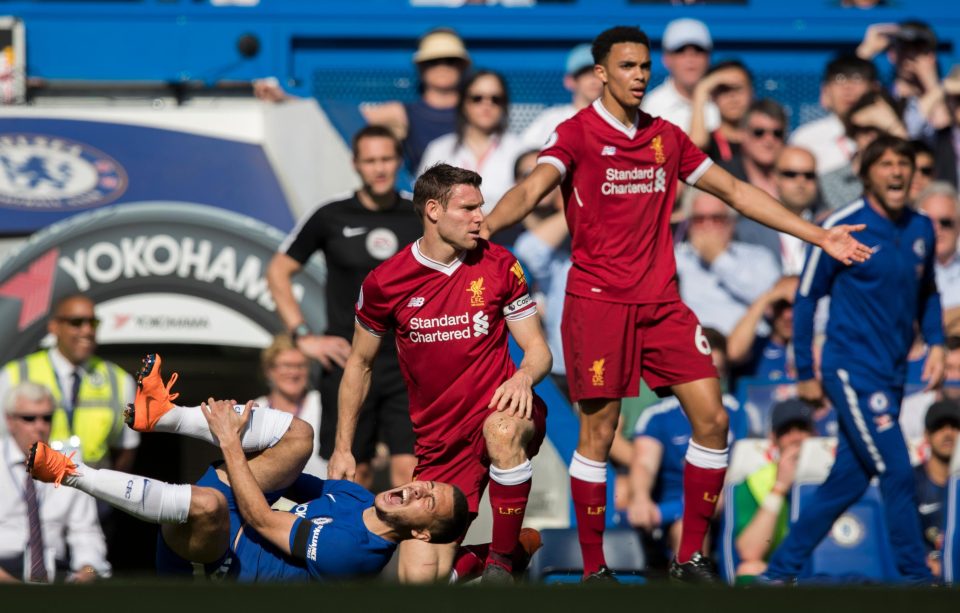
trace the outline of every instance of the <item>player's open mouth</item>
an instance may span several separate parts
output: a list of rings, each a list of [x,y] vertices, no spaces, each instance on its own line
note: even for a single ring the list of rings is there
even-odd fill
[[[905,194],[906,190],[906,183],[895,183],[887,185],[887,193],[891,195],[901,195]]]
[[[409,497],[409,492],[407,487],[387,493],[387,501],[394,505],[400,506],[404,505]]]

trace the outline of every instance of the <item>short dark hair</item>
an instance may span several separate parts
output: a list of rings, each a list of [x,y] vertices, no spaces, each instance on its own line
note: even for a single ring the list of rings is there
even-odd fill
[[[873,105],[878,102],[882,102],[889,106],[898,116],[902,116],[900,106],[897,101],[893,99],[891,95],[880,89],[868,91],[861,96],[849,109],[841,119],[844,125],[847,135],[852,138],[858,131],[858,126],[854,125],[852,119],[855,114],[864,109]],[[885,133],[882,129],[877,128],[878,132]]]
[[[633,43],[645,45],[649,49],[650,45],[648,36],[640,29],[634,26],[615,26],[600,33],[593,41],[591,51],[595,64],[602,64],[606,59],[613,45],[620,43]]]
[[[913,148],[915,156],[924,153],[932,157],[936,157],[933,148],[925,141],[918,139],[910,141],[911,147]]]
[[[418,216],[423,217],[427,200],[436,199],[445,209],[453,189],[456,185],[467,185],[480,188],[483,178],[476,172],[442,163],[438,163],[428,169],[416,180],[413,196],[413,204]]]
[[[90,303],[95,306],[97,305],[94,300],[85,294],[77,292],[63,296],[55,302],[53,307],[50,312],[52,316],[58,316],[59,314],[67,303],[76,300],[82,300]]]
[[[503,110],[499,123],[494,129],[494,134],[501,135],[506,132],[509,125],[509,110],[510,102],[508,85],[503,75],[495,71],[489,70],[479,70],[468,77],[462,84],[460,88],[460,97],[457,105],[456,130],[458,143],[462,141],[467,123],[465,111],[465,106],[467,102],[467,93],[474,83],[482,77],[493,77],[498,81],[502,90]]]
[[[774,100],[769,98],[765,98],[753,101],[745,113],[741,121],[741,126],[746,126],[751,116],[758,114],[764,115],[777,121],[786,128],[788,124],[787,116],[784,107]]]
[[[391,140],[398,157],[402,157],[402,146],[400,141],[390,129],[381,125],[368,125],[356,132],[352,139],[352,150],[353,158],[356,159],[358,155],[359,143],[363,138],[385,138]]]
[[[532,154],[539,154],[540,150],[538,149],[528,149],[517,156],[514,163],[513,174],[515,182],[521,180],[520,173],[520,168],[522,160],[526,157]]]
[[[914,149],[908,141],[898,137],[887,134],[882,134],[875,140],[863,151],[860,162],[859,177],[862,182],[866,183],[868,179],[870,169],[888,150],[900,156],[908,158],[912,167],[915,167],[915,160]]]
[[[863,59],[855,55],[840,55],[827,64],[823,78],[823,82],[828,82],[841,75],[846,76],[859,75],[869,81],[873,82],[877,80],[877,71],[875,66],[871,61]]]
[[[749,69],[742,61],[734,59],[719,62],[711,66],[707,71],[704,76],[707,76],[721,70],[732,68],[740,70],[747,78],[752,86],[754,79],[752,72]]]
[[[453,512],[450,517],[437,519],[430,528],[430,537],[429,542],[433,544],[445,544],[454,542],[460,539],[467,530],[470,514],[467,500],[463,492],[456,486],[451,484],[453,492]]]

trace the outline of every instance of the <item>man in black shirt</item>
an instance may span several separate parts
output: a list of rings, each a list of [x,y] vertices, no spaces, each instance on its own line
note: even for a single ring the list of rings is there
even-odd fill
[[[302,218],[272,259],[267,274],[268,282],[280,316],[301,351],[320,362],[323,369],[320,384],[322,411],[319,439],[321,457],[328,459],[333,449],[337,418],[337,394],[354,329],[354,305],[365,277],[375,267],[421,236],[422,229],[411,202],[396,191],[395,182],[402,161],[400,143],[388,129],[380,126],[368,126],[357,133],[353,140],[354,166],[363,184],[350,198],[321,205]],[[377,440],[385,441],[391,452],[391,482],[396,486],[410,481],[416,461],[413,451],[414,437],[410,420],[407,396],[393,342],[384,342],[373,368],[371,390],[360,416],[353,451],[357,461],[357,482],[368,488],[373,484],[369,461],[375,454]],[[323,334],[309,329],[293,292],[292,278],[317,250],[324,253],[327,267],[326,302],[329,328]]]

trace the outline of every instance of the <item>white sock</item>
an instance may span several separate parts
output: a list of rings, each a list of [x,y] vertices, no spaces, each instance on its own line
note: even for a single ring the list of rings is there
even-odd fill
[[[191,498],[191,486],[187,484],[173,484],[126,473],[105,469],[92,469],[81,463],[77,467],[77,474],[65,477],[62,483],[80,490],[144,521],[155,523],[183,524],[187,521]]]
[[[293,419],[293,414],[266,407],[259,407],[252,410],[251,417],[241,438],[242,447],[245,452],[253,452],[263,450],[274,446],[288,430]],[[200,406],[189,407],[175,406],[160,418],[154,427],[154,431],[180,434],[205,441],[215,445],[219,445],[217,438],[210,432],[208,424]],[[234,405],[237,412],[243,412],[243,405]]]

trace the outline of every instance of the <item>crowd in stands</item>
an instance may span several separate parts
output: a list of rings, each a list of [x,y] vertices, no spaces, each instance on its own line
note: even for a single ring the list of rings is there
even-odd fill
[[[733,58],[710,64],[717,52],[707,24],[681,18],[667,25],[662,42],[667,80],[647,93],[641,109],[674,122],[731,174],[767,192],[800,217],[816,221],[862,197],[858,153],[884,133],[910,140],[917,156],[911,199],[932,220],[936,233],[936,278],[942,301],[947,341],[946,381],[940,389],[925,389],[920,366],[913,368],[899,420],[915,461],[919,505],[932,567],[939,570],[947,479],[960,423],[960,203],[957,192],[960,169],[960,65],[941,72],[934,29],[920,21],[870,25],[857,49],[839,55],[824,67],[820,89],[822,116],[789,131],[790,119],[775,98],[757,98],[750,67]],[[807,250],[802,241],[742,218],[715,196],[689,188],[682,190],[672,217],[680,293],[705,327],[722,380],[732,443],[749,437],[766,439],[762,465],[743,477],[724,503],[737,509],[732,542],[739,560],[738,575],[757,575],[789,527],[788,505],[803,440],[836,432],[829,408],[815,410],[793,397],[792,309]],[[94,303],[82,296],[71,296],[56,305],[49,325],[57,345],[10,363],[0,372],[0,395],[5,413],[0,491],[0,580],[52,581],[56,577],[79,581],[111,575],[106,556],[110,518],[88,498],[72,489],[35,491],[22,470],[29,439],[56,440],[98,467],[128,468],[139,437],[122,423],[122,408],[133,399],[133,380],[115,365],[96,358]],[[474,65],[463,41],[450,29],[427,33],[413,57],[421,83],[419,100],[361,106],[367,123],[389,128],[401,148],[404,166],[414,177],[440,161],[480,173],[486,212],[536,165],[537,153],[558,124],[588,106],[602,91],[587,44],[571,49],[564,68],[563,85],[571,94],[570,104],[547,108],[521,132],[509,126],[510,92],[503,75]],[[647,389],[627,404],[612,456],[620,468],[616,499],[621,520],[644,532],[652,552],[665,562],[677,545],[682,503],[680,483],[690,426],[676,399],[658,399]],[[571,267],[570,242],[560,192],[556,189],[516,230],[493,237],[513,250],[530,275],[553,357],[553,382],[566,393],[560,323],[567,274]],[[308,351],[302,351],[297,338],[314,335],[308,330],[278,337],[264,352],[262,366],[269,390],[258,402],[299,415],[321,432],[321,400],[308,381]],[[381,192],[357,165],[368,198],[394,198],[395,167]],[[882,82],[873,59],[884,53],[894,70],[890,83]],[[261,82],[257,94],[264,100],[282,101],[282,91]],[[315,453],[306,471],[325,475],[325,461]],[[918,342],[910,360],[921,365],[927,349]],[[823,344],[826,323],[819,317],[817,345]],[[362,163],[363,149],[354,141],[355,164]],[[365,137],[390,141],[386,134],[371,132]]]

